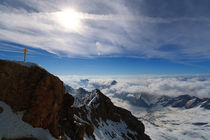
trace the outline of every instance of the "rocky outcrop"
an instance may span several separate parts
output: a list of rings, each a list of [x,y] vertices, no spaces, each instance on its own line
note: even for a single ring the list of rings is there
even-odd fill
[[[114,105],[109,98],[102,93],[101,92],[100,90],[96,90],[98,97],[94,103],[91,105],[95,106],[98,105],[97,107],[93,107],[92,113],[91,116],[91,120],[95,123],[96,127],[98,125],[97,122],[101,119],[105,122],[108,120],[110,120],[114,122],[118,122],[122,121],[126,123],[128,129],[133,130],[131,131],[137,132],[136,135],[129,136],[133,138],[131,139],[144,140],[149,140],[150,138],[146,135],[144,133],[145,129],[143,123],[141,122],[135,117],[131,114],[131,112],[122,108],[114,106]],[[125,139],[128,139],[126,136]]]
[[[14,62],[0,60],[0,100],[10,105],[13,111],[25,111],[23,118],[24,121],[29,123],[34,127],[41,127],[45,129],[49,129],[49,130],[55,137],[59,136],[59,115],[58,113],[62,105],[62,102],[65,91],[63,84],[58,78],[50,74],[45,70],[35,65],[29,67],[18,64]]]
[[[86,111],[85,108],[78,108],[72,107],[72,106],[74,102],[74,97],[71,95],[67,93],[64,96],[63,105],[60,111],[60,123],[62,127],[61,134],[62,135],[66,134],[73,140],[83,140],[85,133],[90,137],[94,138],[93,131],[94,133],[94,129],[90,122],[80,121],[83,119],[79,119],[75,118],[75,114],[80,113],[82,113],[83,118],[85,118],[86,113],[83,112]]]

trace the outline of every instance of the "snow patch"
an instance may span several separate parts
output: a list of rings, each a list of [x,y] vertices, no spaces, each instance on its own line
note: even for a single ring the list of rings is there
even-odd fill
[[[133,135],[136,135],[136,132],[130,131],[132,130],[127,129],[127,126],[124,121],[121,120],[120,122],[114,122],[110,120],[108,120],[105,122],[104,123],[101,119],[99,122],[99,127],[97,128],[96,126],[94,129],[94,135],[96,139],[97,140],[119,140],[124,139],[123,137],[123,133],[126,137],[130,137],[126,134],[129,133]],[[132,139],[131,137],[130,139]]]
[[[41,66],[35,63],[30,62],[18,61],[11,61],[14,62],[23,66],[27,67],[31,67],[35,66],[39,67],[43,69]]]
[[[88,103],[88,107],[89,106],[93,103],[98,99],[98,95],[96,93],[94,98],[93,96],[93,99]]]
[[[77,115],[74,114],[74,119],[82,123],[89,124],[87,121],[85,121],[77,116]]]

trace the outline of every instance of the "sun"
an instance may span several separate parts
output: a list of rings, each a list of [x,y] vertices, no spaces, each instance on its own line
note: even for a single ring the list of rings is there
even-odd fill
[[[59,22],[61,25],[67,29],[76,31],[79,30],[79,29],[81,25],[81,14],[75,10],[73,9],[67,9],[69,10],[65,10],[58,12],[57,11],[57,15],[56,13]]]

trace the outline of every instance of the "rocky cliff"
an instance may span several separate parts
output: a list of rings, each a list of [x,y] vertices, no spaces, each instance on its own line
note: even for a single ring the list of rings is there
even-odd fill
[[[45,70],[41,68],[36,65],[31,66],[27,66],[21,65],[17,63],[9,61],[4,61],[0,60],[0,100],[8,104],[15,112],[20,111],[25,111],[23,118],[24,121],[30,123],[34,127],[40,127],[45,129],[49,129],[50,132],[55,136],[59,136],[59,115],[58,113],[62,105],[64,93],[65,93],[65,89],[63,86],[63,82],[56,77],[50,74]]]
[[[108,139],[123,139],[127,140],[131,139],[136,140],[145,140],[150,139],[144,132],[144,125],[139,121],[127,110],[114,106],[110,99],[97,90],[90,92],[80,90],[76,96],[71,96],[76,93],[66,91],[62,81],[42,68],[34,64],[20,63],[9,61],[0,60],[0,101],[4,102],[11,107],[14,112],[24,112],[23,115],[22,120],[35,127],[48,129],[55,138],[65,139],[69,137],[73,140],[83,140],[84,138],[93,139],[100,139],[100,137]],[[0,114],[5,111],[0,107]]]

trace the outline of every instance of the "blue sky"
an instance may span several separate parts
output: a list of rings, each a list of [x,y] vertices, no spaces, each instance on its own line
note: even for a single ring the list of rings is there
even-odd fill
[[[60,75],[64,74],[89,75],[122,75],[155,74],[181,74],[204,73],[210,73],[210,0],[184,0],[180,1],[174,0],[129,0],[131,1],[121,0],[112,1],[108,0],[93,0],[89,2],[82,0],[73,1],[69,0],[28,0],[0,0],[0,59],[18,60],[22,60],[23,56],[22,52],[23,48],[28,48],[29,52],[27,57],[27,61],[38,63],[52,73]]]

